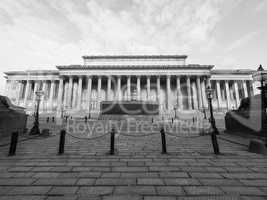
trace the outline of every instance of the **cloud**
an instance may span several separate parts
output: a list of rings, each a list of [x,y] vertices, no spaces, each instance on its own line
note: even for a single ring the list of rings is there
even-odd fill
[[[257,11],[258,12],[263,10],[266,9],[266,1],[265,0],[261,0],[256,4],[255,11]]]
[[[149,1],[131,0],[124,1],[120,0],[104,1],[93,0],[89,1],[82,1],[79,8],[73,1],[66,1],[58,3],[58,1],[37,1],[23,0],[21,1],[7,1],[5,6],[2,4],[5,15],[13,17],[8,21],[14,21],[14,25],[6,27],[10,31],[19,32],[28,32],[30,36],[35,35],[35,37],[64,45],[69,43],[73,43],[79,48],[90,53],[116,52],[121,53],[132,53],[138,50],[141,52],[148,50],[155,53],[174,52],[189,50],[196,46],[201,46],[210,35],[211,32],[219,19],[218,9],[220,4],[213,1],[194,1],[194,3],[188,1],[154,0]],[[33,39],[25,37],[26,41]],[[1,36],[6,33],[0,32]]]
[[[17,70],[23,70],[26,68],[32,68],[45,69],[52,68],[56,65],[65,64],[81,63],[81,56],[87,54],[179,54],[187,54],[212,53],[218,44],[214,33],[218,24],[227,11],[225,8],[230,8],[240,2],[235,0],[228,1],[218,0],[196,0],[192,1],[184,0],[91,0],[81,0],[77,1],[69,0],[60,1],[56,0],[44,0],[40,1],[32,0],[0,0],[0,23],[1,27],[0,32],[0,58],[1,66],[0,71]],[[238,47],[243,42],[240,41],[227,48],[230,50]]]
[[[258,36],[260,32],[256,31],[251,31],[253,32],[250,32],[244,35],[235,41],[227,47],[226,46],[225,51],[232,51],[239,48],[243,45],[247,43],[257,36]]]
[[[1,53],[0,57],[1,61],[1,66],[0,71],[17,70],[24,70],[27,68],[36,69],[47,69],[59,64],[69,64],[81,62],[80,56],[87,54],[165,54],[169,53],[176,54],[188,54],[194,49],[209,51],[216,41],[212,37],[212,32],[220,18],[219,10],[222,0],[217,1],[205,0],[207,1],[197,0],[193,1],[155,0],[82,0],[78,2],[69,0],[60,1],[54,0],[44,0],[40,1],[32,0],[0,0],[0,23],[2,26],[0,32]]]

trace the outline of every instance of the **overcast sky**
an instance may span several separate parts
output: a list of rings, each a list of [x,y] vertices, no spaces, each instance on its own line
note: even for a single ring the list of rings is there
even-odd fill
[[[4,92],[4,84],[3,71],[34,69],[54,69],[54,65],[69,64],[82,64],[81,55],[118,54],[185,54],[189,56],[188,63],[209,64],[215,65],[217,69],[234,68],[242,68],[255,69],[260,63],[267,68],[267,58],[266,54],[267,46],[267,0],[261,0],[138,0],[82,0],[76,1],[64,0],[0,0],[0,93]]]

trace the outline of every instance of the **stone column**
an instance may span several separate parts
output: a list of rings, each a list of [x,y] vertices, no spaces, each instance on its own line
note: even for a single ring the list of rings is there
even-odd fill
[[[88,106],[88,110],[90,113],[91,107],[91,97],[92,83],[92,78],[93,77],[89,76],[87,78],[87,94]]]
[[[8,95],[9,91],[10,84],[10,80],[7,79],[6,81],[5,88],[5,95]]]
[[[62,110],[63,93],[64,87],[64,82],[63,77],[60,77],[59,84],[58,96],[57,103],[57,116],[60,117]]]
[[[120,102],[121,99],[121,78],[119,75],[117,78],[117,97]]]
[[[150,93],[151,89],[150,84],[150,76],[147,76],[147,100],[151,100],[151,96]]]
[[[249,80],[248,83],[249,83],[249,87],[248,92],[249,92],[249,96],[253,96],[254,94],[254,89],[253,84],[254,86],[253,81],[254,80]]]
[[[238,84],[238,83],[236,80],[234,83],[235,94],[236,102],[236,109],[239,105],[240,99],[239,95]]]
[[[111,95],[111,76],[108,76],[107,83],[107,100],[112,100]]]
[[[64,95],[63,99],[64,109],[68,106],[68,92],[69,84],[66,80],[64,86]]]
[[[202,99],[205,108],[208,108],[209,107],[208,102],[206,91],[207,88],[209,84],[208,83],[209,80],[207,79],[203,79],[202,83],[202,87],[203,101]]]
[[[253,95],[260,94],[259,90],[257,89],[257,85],[255,81],[252,81],[252,89],[253,93],[252,91]]]
[[[170,81],[170,77],[171,79],[170,75],[167,75],[167,80],[166,78],[167,84],[167,109],[170,110],[171,108],[170,102],[171,94]]]
[[[246,80],[243,80],[243,84],[244,94],[245,97],[248,97],[248,91],[247,87]]]
[[[23,82],[21,81],[19,81],[19,86],[17,98],[17,104],[19,105],[20,100],[23,89]]]
[[[141,98],[141,94],[140,81],[140,76],[137,76],[137,98],[140,102]]]
[[[33,98],[33,105],[35,105],[36,101],[36,93],[38,89],[39,82],[38,81],[34,81],[34,85]]]
[[[157,100],[160,106],[160,76],[157,76]]]
[[[73,83],[73,77],[71,76],[69,77],[69,81],[68,86],[69,84],[68,93],[68,105],[70,109],[72,106],[72,97]]]
[[[178,108],[182,110],[183,108],[183,99],[181,89],[181,85],[180,78],[178,75],[176,78],[177,95],[178,107]]]
[[[193,86],[191,86],[192,88],[192,93],[193,105],[193,109],[198,109],[199,108],[198,99],[197,92],[198,94],[197,89],[197,87],[195,82],[193,81],[191,85]]]
[[[131,100],[131,77],[129,76],[127,76],[127,100]]]
[[[228,110],[231,109],[230,98],[229,83],[226,79],[225,84],[226,96],[227,104],[227,108]]]
[[[203,107],[202,97],[202,93],[200,81],[200,77],[198,75],[196,79],[197,84],[197,88],[198,98],[197,97],[198,101],[198,109],[202,109]]]
[[[53,100],[55,89],[55,81],[53,80],[52,79],[50,89],[49,102],[49,106],[51,109],[52,111],[53,107]]]
[[[191,77],[187,76],[187,94],[188,98],[187,96],[188,100],[188,109],[191,110],[192,108],[192,101],[191,97],[192,99],[191,90],[191,85],[190,78]]]
[[[77,106],[77,102],[78,88],[78,79],[76,83],[75,79],[73,82],[73,92],[72,97],[73,95],[72,102],[72,108],[76,108]]]
[[[210,86],[211,89],[211,82],[210,77],[207,77],[207,86]]]
[[[43,98],[42,107],[43,111],[47,110],[46,109],[47,94],[48,86],[48,85],[46,80],[44,80],[43,83],[43,90],[44,94],[42,100]]]
[[[97,108],[100,109],[100,104],[102,96],[101,93],[101,89],[102,85],[101,87],[102,80],[102,77],[100,76],[98,76],[98,83],[97,87],[98,85],[97,90]]]
[[[217,97],[218,109],[221,107],[222,103],[221,93],[220,82],[219,80],[216,81],[216,85]]]
[[[82,106],[81,107],[82,101],[82,87],[83,77],[79,77],[78,80],[78,99],[77,106],[78,110],[81,110]]]

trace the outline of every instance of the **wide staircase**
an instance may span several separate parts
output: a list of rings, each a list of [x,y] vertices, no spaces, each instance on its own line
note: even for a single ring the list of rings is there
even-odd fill
[[[59,133],[59,132],[62,127],[62,125],[57,123],[56,119],[55,117],[53,122],[52,117],[49,117],[49,121],[47,121],[47,117],[40,117],[39,120],[39,125],[40,131],[47,129],[48,129],[51,134],[55,134]],[[28,131],[33,127],[34,121],[34,117],[32,116],[28,116],[27,123],[27,127]]]

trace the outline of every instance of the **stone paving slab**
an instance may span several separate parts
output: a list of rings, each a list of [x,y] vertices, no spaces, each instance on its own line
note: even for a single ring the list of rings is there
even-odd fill
[[[267,156],[249,153],[244,145],[240,145],[224,140],[219,140],[221,155],[214,155],[209,135],[196,138],[167,138],[168,155],[161,154],[161,140],[156,136],[129,139],[121,138],[116,140],[116,154],[112,156],[108,155],[109,147],[109,137],[97,141],[75,140],[66,137],[65,155],[57,155],[59,135],[50,137],[31,139],[18,144],[16,156],[7,157],[8,146],[0,146],[0,199],[35,199],[46,200],[59,199],[88,200],[131,199],[135,200],[180,199],[190,200],[209,199],[225,200],[230,199],[267,199]],[[226,134],[222,137],[232,139],[230,135]]]

